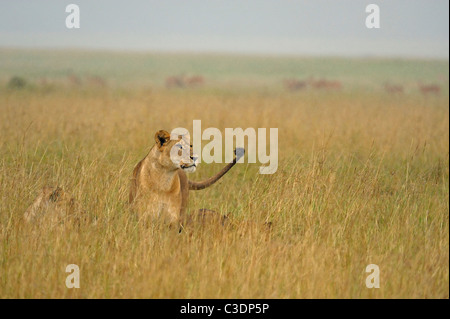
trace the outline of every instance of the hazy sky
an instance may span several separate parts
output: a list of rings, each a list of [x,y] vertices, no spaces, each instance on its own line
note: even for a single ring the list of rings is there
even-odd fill
[[[205,52],[313,55],[375,56],[439,57],[449,59],[449,1],[444,0],[242,0],[70,0],[0,0],[0,47],[67,48],[162,51]],[[381,29],[369,29],[365,28],[366,6],[371,3],[379,4],[381,13]],[[81,29],[67,29],[65,25],[66,16],[65,7],[71,3],[79,5],[81,13]]]

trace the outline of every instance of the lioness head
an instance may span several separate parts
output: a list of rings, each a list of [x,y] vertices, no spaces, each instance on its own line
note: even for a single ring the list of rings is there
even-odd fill
[[[155,138],[156,146],[158,150],[157,154],[159,163],[164,167],[170,169],[182,169],[185,171],[190,173],[195,171],[198,164],[198,156],[193,153],[193,149],[188,136],[181,136],[177,139],[171,140],[170,133],[164,130],[156,131]]]

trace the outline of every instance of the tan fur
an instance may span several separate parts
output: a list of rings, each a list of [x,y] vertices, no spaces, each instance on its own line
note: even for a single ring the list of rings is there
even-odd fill
[[[129,201],[137,210],[140,218],[145,218],[160,219],[172,225],[181,225],[186,217],[186,209],[188,202],[189,194],[189,190],[197,190],[205,188],[213,184],[225,174],[237,162],[236,158],[213,177],[202,182],[195,182],[189,181],[183,169],[183,164],[178,166],[171,161],[170,154],[171,150],[179,142],[176,140],[170,140],[170,134],[165,131],[158,131],[155,135],[155,144],[146,157],[138,163],[133,172],[133,176],[129,196]],[[204,215],[206,210],[199,214]],[[190,149],[192,157],[192,145]]]
[[[29,223],[33,223],[37,221],[43,222],[58,223],[69,217],[81,212],[79,206],[74,198],[60,187],[52,187],[48,186],[43,188],[35,200],[24,213],[24,220]]]
[[[173,147],[178,147],[183,139],[171,140],[168,132],[160,130],[155,135],[155,144],[146,157],[138,163],[134,169],[129,196],[129,202],[138,213],[140,218],[159,219],[171,225],[178,226],[191,224],[196,221],[201,223],[212,220],[221,220],[221,216],[214,212],[204,209],[187,216],[186,211],[189,195],[189,190],[200,190],[212,185],[234,166],[238,159],[234,158],[233,162],[228,164],[214,176],[202,182],[195,182],[188,180],[185,172],[195,168],[195,160],[190,145],[191,162],[185,163],[181,160],[177,163],[172,162],[170,154]],[[23,215],[26,222],[44,221],[59,222],[75,214],[79,217],[85,216],[74,198],[60,187],[44,187],[33,203],[29,207]],[[243,156],[242,149],[238,157]]]

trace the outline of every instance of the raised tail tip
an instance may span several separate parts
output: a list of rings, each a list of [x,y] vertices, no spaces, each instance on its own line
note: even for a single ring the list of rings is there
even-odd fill
[[[245,149],[243,148],[238,148],[240,147],[236,148],[234,152],[236,156],[236,161],[239,161],[240,158],[244,156],[245,152]]]

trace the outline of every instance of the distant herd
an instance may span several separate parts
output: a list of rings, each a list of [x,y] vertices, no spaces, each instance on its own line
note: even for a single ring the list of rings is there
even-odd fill
[[[334,79],[308,77],[303,79],[293,78],[286,78],[280,83],[285,90],[291,92],[301,91],[311,89],[321,91],[339,91],[343,89],[344,85],[341,81]],[[103,77],[95,75],[86,76],[82,78],[73,73],[69,73],[63,82],[58,82],[51,81],[44,77],[39,79],[36,83],[41,87],[47,87],[57,83],[68,85],[71,87],[80,87],[85,86],[99,88],[107,88],[107,82]],[[441,93],[442,88],[439,84],[433,83],[426,83],[418,82],[415,86],[408,85],[408,86],[396,83],[385,82],[381,88],[387,93],[394,95],[400,95],[412,90],[419,92],[424,95],[437,95]],[[173,75],[165,78],[164,87],[168,89],[190,89],[203,87],[207,82],[204,76],[200,75]],[[29,84],[25,79],[15,76],[8,81],[7,88],[20,89],[25,87]]]
[[[303,90],[309,88],[321,90],[327,90],[331,91],[336,90],[341,90],[343,86],[342,82],[337,80],[330,80],[323,78],[317,80],[311,77],[310,78],[301,80],[295,78],[291,78],[283,80],[283,85],[286,90],[291,91],[298,91]],[[433,94],[438,95],[441,91],[441,86],[437,84],[424,84],[420,81],[417,85],[418,91],[424,95],[428,95]],[[405,86],[400,84],[393,84],[386,82],[383,87],[385,92],[391,94],[402,94],[406,92]]]

